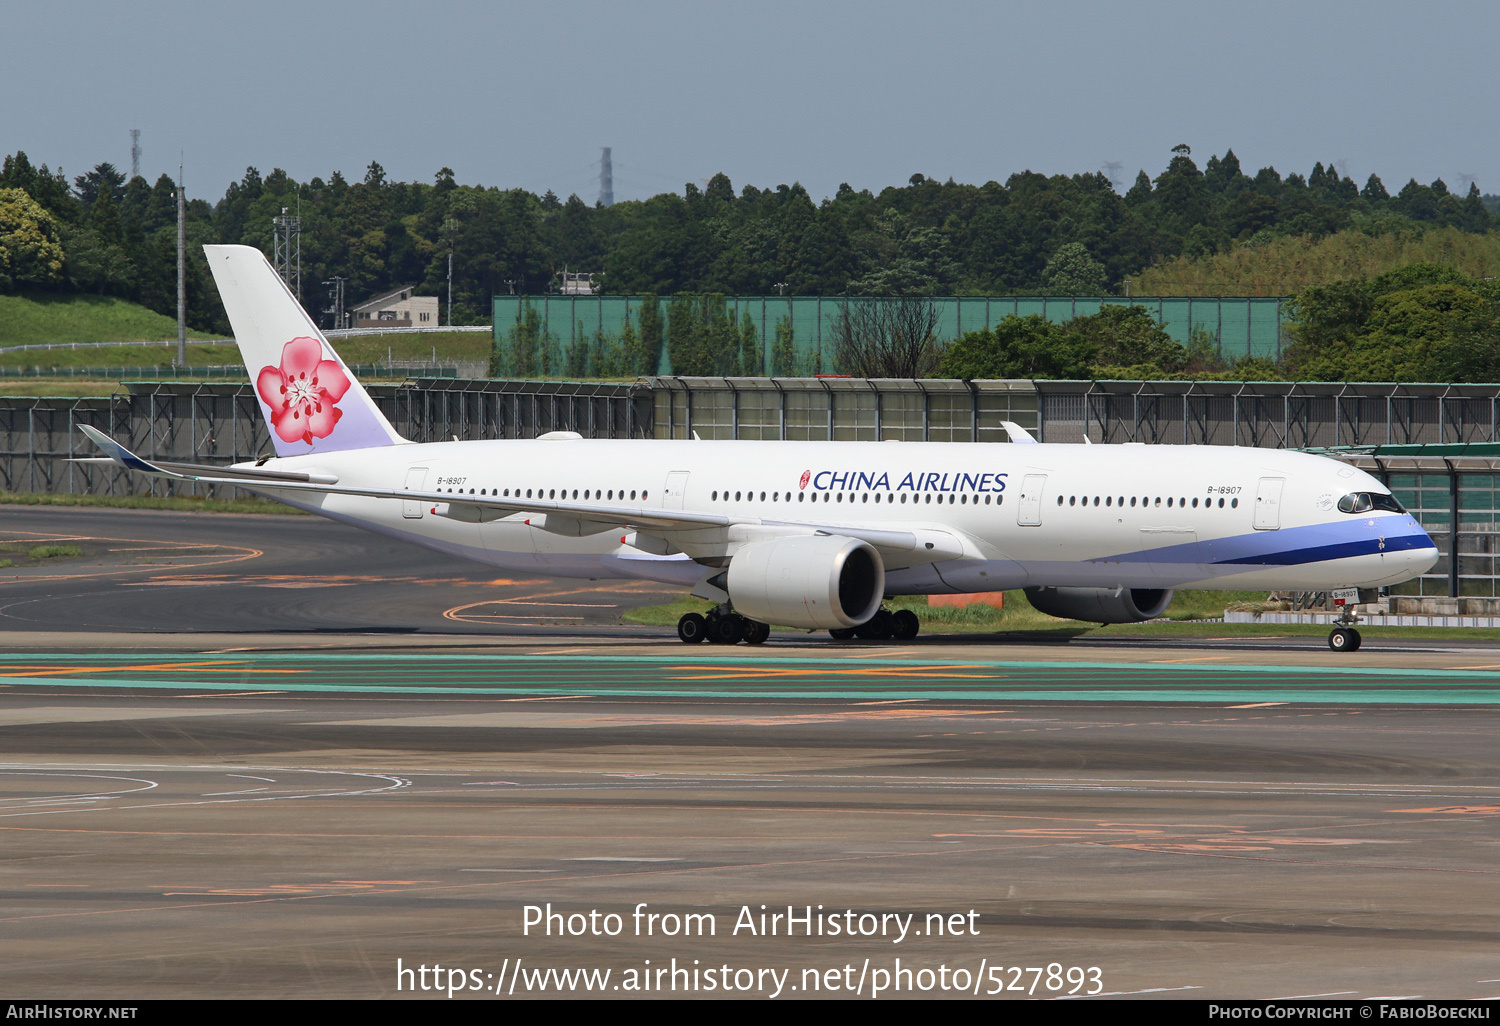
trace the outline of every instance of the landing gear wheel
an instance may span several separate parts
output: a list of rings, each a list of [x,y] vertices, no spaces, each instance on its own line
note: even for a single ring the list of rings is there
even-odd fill
[[[770,625],[747,619],[744,620],[745,628],[743,640],[752,645],[761,645],[769,638]]]
[[[836,640],[848,640],[853,639],[856,635],[857,628],[835,628],[829,630],[830,636]]]
[[[870,620],[856,628],[857,637],[868,640],[884,640],[890,638],[893,633],[893,614],[883,609],[878,611]]]
[[[707,632],[707,623],[702,615],[695,613],[687,613],[680,618],[677,627],[677,631],[680,641],[689,644],[701,643],[705,639]]]
[[[1358,630],[1350,627],[1341,627],[1333,630],[1330,634],[1328,641],[1329,648],[1337,652],[1351,652],[1359,649],[1362,639]]]
[[[908,609],[901,609],[892,614],[893,627],[892,632],[892,637],[897,640],[907,641],[915,639],[920,629],[920,622],[916,614]]]
[[[743,618],[734,614],[730,614],[714,618],[708,621],[708,637],[711,643],[732,645],[737,643],[745,637],[745,622]]]

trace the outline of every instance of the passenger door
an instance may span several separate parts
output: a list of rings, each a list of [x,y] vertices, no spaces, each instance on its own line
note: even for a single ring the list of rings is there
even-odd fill
[[[1046,478],[1045,474],[1038,475],[1026,475],[1023,479],[1018,507],[1017,526],[1041,526],[1041,504]]]
[[[1278,530],[1280,526],[1279,514],[1285,478],[1260,478],[1255,504],[1253,526],[1255,530]]]

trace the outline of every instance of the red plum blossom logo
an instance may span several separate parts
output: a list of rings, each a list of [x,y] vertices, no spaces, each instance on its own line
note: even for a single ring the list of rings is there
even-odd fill
[[[336,361],[324,359],[321,341],[310,337],[298,337],[285,344],[279,367],[265,366],[257,376],[257,392],[270,409],[272,424],[278,436],[285,442],[303,441],[308,443],[331,434],[342,415],[336,405],[351,385],[351,381]]]
[[[804,490],[807,486],[811,477],[811,473],[810,470],[805,470],[800,479],[800,488]]]

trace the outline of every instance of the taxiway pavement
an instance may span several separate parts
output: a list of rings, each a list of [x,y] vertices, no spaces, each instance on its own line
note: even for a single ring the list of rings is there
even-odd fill
[[[604,991],[651,968],[789,970],[782,996],[839,994],[877,970],[965,969],[970,980],[1039,966],[1047,997],[1047,967],[1098,969],[1103,994],[1206,997],[1486,997],[1500,994],[1500,752],[1495,744],[1498,646],[1401,644],[1338,657],[1315,645],[994,645],[936,640],[914,646],[814,646],[790,637],[761,650],[685,649],[659,630],[616,626],[621,608],[660,597],[600,581],[561,626],[531,623],[578,584],[497,575],[307,518],[233,518],[51,509],[4,513],[5,538],[78,538],[86,556],[0,580],[0,979],[11,997],[434,997],[396,969],[440,964],[487,988],[528,982],[531,969],[611,969]],[[909,936],[768,936],[734,926],[765,911],[912,915]],[[527,907],[551,904],[554,912],[621,916],[621,936],[549,936],[525,928]],[[633,913],[644,902],[646,914],[713,916],[713,935],[635,935]],[[470,602],[499,603],[514,620],[463,621],[444,614]]]

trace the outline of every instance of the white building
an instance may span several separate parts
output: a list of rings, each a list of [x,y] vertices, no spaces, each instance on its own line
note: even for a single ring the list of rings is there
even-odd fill
[[[404,286],[372,298],[352,308],[353,328],[391,328],[434,327],[439,325],[439,298],[432,296],[417,296],[412,294],[414,286]]]

